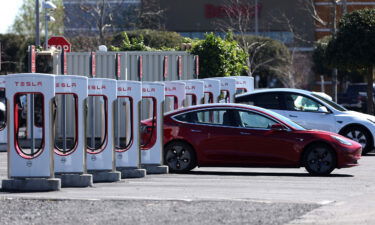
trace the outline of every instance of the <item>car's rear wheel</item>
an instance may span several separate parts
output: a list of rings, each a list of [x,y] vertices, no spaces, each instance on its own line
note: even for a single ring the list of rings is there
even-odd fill
[[[306,169],[311,175],[315,175],[322,176],[330,174],[336,167],[336,155],[330,147],[325,144],[316,144],[309,147],[306,150],[304,154],[303,161]]]
[[[187,172],[194,168],[196,165],[195,151],[193,149],[190,145],[184,142],[178,141],[168,144],[165,148],[165,162],[168,166],[170,170],[170,172],[180,173]]]
[[[362,155],[364,155],[368,153],[373,150],[373,145],[371,135],[365,128],[358,126],[352,126],[343,130],[340,134],[361,144],[362,148]]]

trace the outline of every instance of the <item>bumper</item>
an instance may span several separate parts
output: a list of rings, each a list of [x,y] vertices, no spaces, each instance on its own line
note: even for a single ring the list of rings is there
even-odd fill
[[[338,159],[338,168],[345,168],[357,166],[359,165],[358,161],[361,157],[362,152],[362,148],[361,148],[354,150],[350,150],[342,152]]]

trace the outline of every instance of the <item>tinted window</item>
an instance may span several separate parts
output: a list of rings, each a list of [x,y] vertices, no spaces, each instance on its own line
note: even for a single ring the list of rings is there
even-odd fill
[[[217,109],[213,110],[205,110],[186,113],[179,115],[175,116],[174,118],[179,121],[191,123],[210,124],[216,125],[235,126],[237,127],[240,126],[238,112],[234,110],[220,109]]]
[[[272,109],[281,109],[280,104],[280,97],[279,93],[271,92],[269,93],[262,93],[245,96],[238,97],[236,100],[237,103],[241,103],[245,104],[258,106],[263,108]]]
[[[278,123],[262,115],[255,113],[247,111],[240,111],[239,113],[241,120],[243,126],[247,128],[262,128],[267,129],[271,128],[272,125]]]
[[[327,108],[318,102],[310,98],[303,95],[295,94],[289,93],[291,94],[285,94],[285,104],[286,110],[295,111],[313,112],[317,112],[320,110],[318,109],[326,108],[323,110],[328,111]]]

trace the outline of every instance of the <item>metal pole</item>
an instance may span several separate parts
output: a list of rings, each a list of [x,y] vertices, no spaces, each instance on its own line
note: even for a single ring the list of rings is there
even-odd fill
[[[39,16],[39,0],[36,0],[35,3],[35,14],[36,18],[35,31],[35,44],[36,46],[40,46],[40,32],[39,32],[40,30],[39,25],[40,21]]]
[[[44,9],[45,13],[45,50],[49,49],[48,48],[48,18],[47,9]]]
[[[332,73],[332,84],[333,98],[336,103],[337,101],[337,78],[338,72],[337,68],[333,68]],[[333,38],[337,37],[336,36],[337,28],[336,21],[337,23],[337,4],[336,0],[333,0],[334,9],[333,18]]]
[[[343,14],[344,16],[347,12],[347,0],[343,0],[342,3],[343,1],[342,5],[343,3]]]
[[[66,141],[67,143],[66,132],[66,97],[63,93],[62,98],[62,122],[63,138],[63,152],[66,153],[67,149],[67,145]],[[75,119],[77,119],[76,117]]]
[[[31,155],[35,154],[34,153],[35,148],[34,131],[34,113],[35,115],[34,110],[34,94],[31,94],[30,99],[30,112],[31,116],[30,118],[30,122],[31,130],[30,128],[31,134],[30,134],[31,136]]]
[[[258,25],[259,27],[258,20],[258,0],[255,0],[255,35],[258,36],[259,34],[259,29]]]

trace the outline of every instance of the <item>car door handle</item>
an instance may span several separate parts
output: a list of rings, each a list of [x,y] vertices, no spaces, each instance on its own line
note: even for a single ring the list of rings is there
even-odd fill
[[[289,115],[289,117],[296,118],[299,116],[293,115]]]
[[[197,133],[201,133],[203,131],[201,130],[191,129],[191,132]]]
[[[241,135],[251,135],[251,133],[247,132],[240,132]]]

